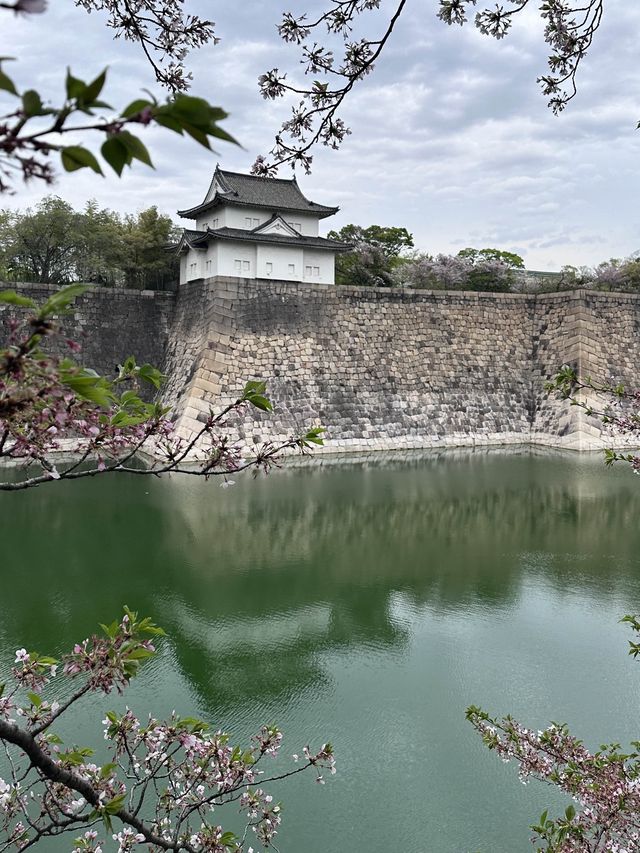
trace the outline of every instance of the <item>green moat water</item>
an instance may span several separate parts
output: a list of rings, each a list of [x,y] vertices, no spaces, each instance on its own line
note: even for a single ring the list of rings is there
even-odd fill
[[[119,613],[123,602],[163,624],[170,637],[126,698],[139,711],[198,713],[242,739],[264,722],[277,722],[285,732],[284,755],[299,751],[304,742],[334,742],[339,773],[324,788],[305,778],[275,789],[286,806],[279,846],[281,853],[476,853],[526,853],[531,824],[544,808],[565,807],[562,799],[537,782],[522,787],[514,770],[486,750],[463,717],[471,702],[496,713],[511,712],[534,727],[562,719],[591,745],[616,739],[624,743],[640,736],[640,666],[627,656],[628,630],[617,621],[626,612],[640,612],[640,481],[625,469],[606,471],[600,457],[537,455],[524,451],[436,455],[400,461],[284,469],[264,478],[239,477],[232,489],[184,477],[158,481],[132,477],[50,485],[30,492],[0,495],[2,584],[0,588],[0,680],[18,646],[58,653]],[[72,725],[76,741],[100,743],[102,712],[125,701],[94,696]],[[42,851],[71,849],[48,842]]]

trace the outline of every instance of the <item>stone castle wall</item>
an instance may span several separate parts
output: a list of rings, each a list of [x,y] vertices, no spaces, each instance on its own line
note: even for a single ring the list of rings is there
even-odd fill
[[[61,318],[62,335],[57,344],[58,350],[70,354],[63,341],[67,336],[80,344],[83,349],[78,357],[82,364],[106,375],[113,375],[116,366],[132,353],[140,364],[147,362],[157,366],[164,363],[172,327],[175,304],[174,294],[167,292],[133,290],[118,288],[91,287],[75,300],[72,310]],[[58,289],[57,285],[4,283],[0,281],[0,290],[12,289],[41,303]],[[9,319],[24,320],[25,311],[0,303],[0,343],[6,340]]]
[[[341,287],[238,279],[215,279],[184,284],[176,294],[93,288],[82,297],[66,322],[68,330],[85,334],[84,363],[108,372],[129,353],[163,367],[169,378],[164,396],[175,411],[181,435],[190,438],[209,414],[237,397],[246,379],[265,379],[276,410],[269,417],[251,409],[233,423],[232,432],[250,444],[283,439],[316,423],[328,427],[328,451],[528,442],[585,449],[613,443],[602,432],[597,420],[545,393],[543,384],[565,363],[574,364],[582,374],[602,379],[612,376],[637,385],[640,348],[640,296],[583,292],[537,295],[434,292],[399,289]],[[19,289],[37,296],[43,286],[26,286]]]

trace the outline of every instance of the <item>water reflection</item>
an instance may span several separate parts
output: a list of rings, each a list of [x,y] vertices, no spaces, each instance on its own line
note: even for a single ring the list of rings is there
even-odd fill
[[[640,491],[627,471],[605,473],[600,460],[563,456],[541,458],[522,452],[510,455],[470,453],[406,461],[383,467],[364,465],[284,470],[253,483],[248,476],[230,491],[186,478],[148,482],[137,478],[68,484],[0,497],[3,550],[2,634],[15,643],[26,637],[58,646],[118,612],[123,600],[162,621],[174,639],[180,663],[207,698],[230,703],[245,693],[292,693],[323,678],[318,658],[326,649],[357,646],[403,650],[408,634],[392,617],[390,603],[397,592],[417,605],[427,603],[438,611],[473,607],[503,609],[517,600],[525,577],[538,572],[560,590],[579,582],[598,597],[614,596],[638,575]]]
[[[242,478],[229,490],[186,478],[157,481],[125,478],[68,484],[0,497],[1,552],[0,645],[6,652],[24,644],[49,651],[63,648],[118,612],[124,602],[163,623],[172,640],[145,682],[134,690],[134,702],[194,710],[243,732],[266,720],[277,720],[296,737],[334,738],[340,753],[342,773],[309,811],[307,799],[317,793],[302,787],[285,792],[292,816],[284,851],[341,852],[346,849],[507,853],[528,850],[528,825],[550,802],[548,793],[523,792],[475,740],[463,721],[464,706],[477,701],[498,712],[512,710],[537,726],[554,717],[570,720],[582,735],[625,740],[635,718],[639,692],[629,675],[624,633],[615,620],[627,610],[640,610],[639,518],[640,494],[636,479],[626,470],[606,472],[600,458],[519,453],[459,453],[334,467],[286,468],[265,479]],[[402,792],[388,807],[394,818],[354,819],[373,802],[389,802],[389,787]],[[612,694],[619,699],[614,710],[605,701]]]

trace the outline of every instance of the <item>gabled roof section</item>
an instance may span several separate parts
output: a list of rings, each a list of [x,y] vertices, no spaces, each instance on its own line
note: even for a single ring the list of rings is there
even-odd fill
[[[178,215],[185,218],[197,218],[200,214],[220,205],[225,204],[269,209],[273,211],[286,211],[311,214],[321,218],[335,214],[340,208],[322,205],[308,200],[302,193],[295,178],[289,179],[268,178],[225,171],[217,166],[207,193],[203,202],[195,207],[178,211]]]
[[[178,254],[191,248],[198,249],[206,248],[207,243],[201,239],[207,236],[207,232],[187,229],[184,229],[179,241],[179,242],[172,247]]]
[[[260,225],[250,232],[254,234],[274,234],[300,238],[302,235],[288,223],[278,214],[274,214],[267,222]]]

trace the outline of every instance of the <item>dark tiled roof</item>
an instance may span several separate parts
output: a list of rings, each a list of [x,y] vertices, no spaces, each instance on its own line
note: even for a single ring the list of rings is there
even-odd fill
[[[302,193],[295,179],[285,179],[267,178],[225,171],[217,167],[214,176],[224,191],[217,192],[213,198],[193,208],[178,211],[178,215],[187,218],[195,218],[198,214],[222,204],[228,204],[302,213],[310,213],[322,218],[336,213],[339,208],[318,204],[307,199]]]
[[[329,250],[340,252],[347,251],[353,248],[348,244],[327,238],[302,236],[296,237],[287,235],[267,234],[261,234],[246,230],[226,227],[221,229],[202,231],[194,231],[185,229],[184,234],[187,242],[195,248],[204,247],[210,239],[216,239],[268,243]]]
[[[189,229],[184,229],[178,243],[173,245],[172,248],[178,253],[187,248],[206,248],[206,242],[197,243],[202,237],[206,236],[207,232]]]

